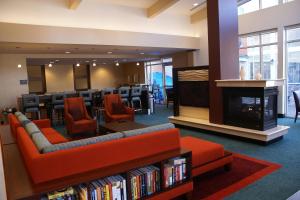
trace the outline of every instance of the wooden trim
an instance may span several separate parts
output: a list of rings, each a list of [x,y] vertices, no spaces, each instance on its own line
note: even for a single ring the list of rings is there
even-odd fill
[[[73,10],[77,9],[80,4],[82,1],[83,0],[68,0],[68,8],[72,10]]]
[[[172,6],[180,0],[157,0],[156,2],[147,9],[147,16],[148,18],[152,18],[158,15]]]
[[[191,15],[190,20],[191,23],[194,24],[198,22],[207,18],[207,8],[205,5],[205,7],[195,13]]]

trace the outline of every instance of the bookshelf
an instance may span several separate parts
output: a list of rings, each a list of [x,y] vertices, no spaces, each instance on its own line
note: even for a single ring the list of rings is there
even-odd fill
[[[153,200],[158,199],[166,199],[166,198],[179,196],[187,194],[188,196],[192,192],[193,186],[193,182],[191,176],[191,151],[182,149],[166,152],[160,154],[147,157],[122,163],[102,169],[76,175],[38,185],[34,185],[31,181],[24,166],[23,160],[16,143],[11,143],[6,145],[1,142],[3,156],[6,191],[8,199],[48,199],[45,198],[48,193],[70,187],[76,187],[81,184],[86,184],[89,192],[92,189],[91,184],[93,181],[116,175],[121,175],[126,181],[127,199],[132,199],[130,180],[130,171],[149,166],[154,166],[159,169],[160,185],[160,190],[150,195],[147,195],[140,199],[149,199]],[[186,179],[177,183],[171,187],[164,187],[163,182],[163,177],[165,176],[163,167],[169,160],[177,157],[186,158]],[[88,193],[88,200],[92,200],[91,195]]]

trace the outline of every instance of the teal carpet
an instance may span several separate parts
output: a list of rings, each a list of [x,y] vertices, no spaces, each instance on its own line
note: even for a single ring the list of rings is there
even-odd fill
[[[184,136],[190,135],[191,136],[197,137],[224,145],[225,149],[230,151],[247,155],[255,158],[277,163],[282,165],[282,168],[250,185],[228,197],[225,199],[236,200],[284,200],[291,196],[299,190],[300,190],[300,120],[294,125],[293,119],[285,118],[283,119],[279,119],[279,124],[291,126],[290,127],[288,134],[281,140],[273,144],[265,146],[222,136],[215,135],[207,133],[201,133],[201,131],[181,129],[181,135]],[[150,116],[141,115],[137,115],[136,120],[138,122],[151,125],[154,124],[158,124],[168,122],[167,117],[173,115],[172,108],[167,109],[166,106],[157,106],[156,113]]]
[[[291,196],[299,190],[300,190],[300,120],[295,124],[293,123],[293,119],[285,118],[283,119],[279,119],[279,124],[291,126],[288,134],[283,139],[276,143],[265,146],[222,136],[208,133],[204,133],[198,130],[181,129],[181,136],[192,136],[218,143],[224,145],[225,149],[234,152],[247,155],[256,158],[280,164],[283,167],[269,175],[268,175],[252,184],[226,198],[232,200],[284,200]],[[168,116],[173,115],[172,108],[166,108],[166,106],[161,106],[157,105],[155,114],[150,115],[136,114],[136,121],[140,123],[151,125],[160,124],[168,122]],[[61,125],[56,128],[66,136],[65,131]]]

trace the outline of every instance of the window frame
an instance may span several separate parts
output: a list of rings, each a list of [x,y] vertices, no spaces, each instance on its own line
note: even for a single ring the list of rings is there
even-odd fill
[[[88,75],[84,76],[84,78],[88,79],[87,80],[87,88],[85,88],[77,89],[76,83],[76,79],[81,78],[83,77],[81,77],[76,77],[76,75],[75,71],[77,67],[79,66],[73,65],[73,74],[74,90],[77,91],[85,91],[91,89],[91,85],[90,70],[90,66],[89,64],[87,65],[83,65],[81,66],[81,64],[79,67],[81,67],[85,66],[83,67],[86,67],[86,74]]]
[[[260,68],[260,73],[264,78],[264,74],[263,72],[264,68],[263,53],[263,48],[267,46],[277,45],[277,71],[278,69],[278,61],[279,55],[278,46],[279,42],[278,33],[278,29],[271,29],[269,30],[268,30],[256,32],[249,33],[245,34],[242,34],[238,37],[240,38],[244,37],[259,36],[259,44],[257,45],[252,45],[243,47],[239,47],[239,50],[244,49],[255,48],[259,48],[259,50],[260,56],[259,54],[260,62],[259,60]],[[267,34],[269,33],[276,33],[277,35],[277,42],[268,43],[264,44],[262,42],[262,35]],[[239,56],[240,58],[240,55]]]

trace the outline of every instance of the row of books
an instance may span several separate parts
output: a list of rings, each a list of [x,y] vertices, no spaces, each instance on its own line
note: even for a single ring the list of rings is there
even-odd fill
[[[149,166],[145,167],[130,171],[129,173],[131,188],[132,200],[139,199],[150,195],[156,192],[160,191],[160,169],[154,166]]]
[[[115,175],[117,176],[112,176],[102,179],[91,182],[90,186],[89,195],[91,200],[127,200],[126,181],[127,180],[120,175]]]
[[[51,192],[49,192],[45,198],[42,198],[42,200],[46,199],[49,200],[78,200],[81,198],[78,195],[78,193],[74,187],[68,187],[63,189]]]
[[[167,162],[169,163],[164,164],[164,187],[167,188],[177,184],[178,183],[179,183],[186,179],[187,177],[186,172],[187,174],[186,165],[186,158],[176,157],[178,158],[171,159]]]

